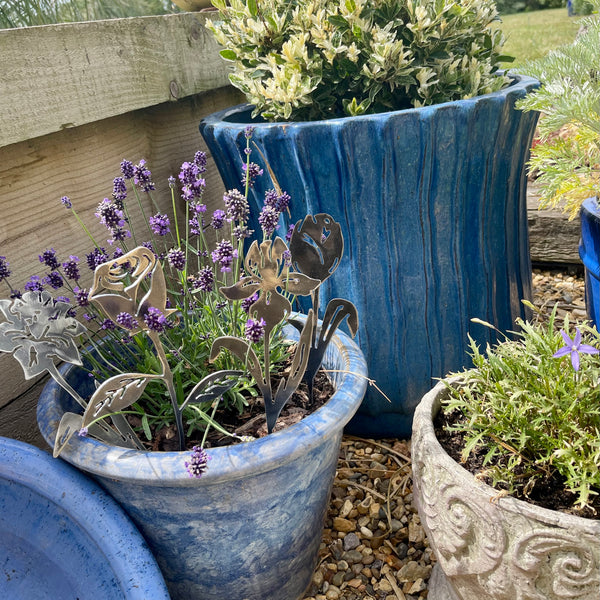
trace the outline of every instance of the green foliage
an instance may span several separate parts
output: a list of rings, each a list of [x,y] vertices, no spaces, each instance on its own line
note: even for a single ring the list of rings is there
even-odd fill
[[[526,494],[537,479],[554,472],[564,477],[566,488],[576,495],[578,505],[585,506],[590,496],[600,493],[600,355],[580,354],[581,366],[578,372],[571,367],[569,356],[554,359],[552,355],[564,345],[563,337],[554,328],[555,313],[547,326],[518,322],[522,329],[516,340],[507,340],[482,354],[473,341],[470,347],[475,368],[460,374],[458,386],[449,385],[450,395],[444,406],[445,411],[457,409],[465,415],[464,422],[450,428],[463,432],[466,440],[464,458],[473,450],[482,448],[493,485],[503,483],[511,493],[517,484],[523,485]],[[578,324],[585,343],[600,348],[600,333],[586,324]],[[574,328],[565,317],[563,329],[573,338]]]
[[[539,90],[523,99],[518,105],[522,110],[536,110],[542,113],[539,125],[540,142],[532,148],[530,168],[536,171],[543,186],[543,191],[540,201],[541,207],[558,205],[564,201],[564,209],[573,218],[577,215],[583,200],[588,197],[598,195],[600,160],[600,18],[590,17],[582,21],[583,27],[582,32],[574,42],[549,53],[546,57],[524,65],[520,70],[539,79],[543,85]]]
[[[574,14],[579,15],[590,15],[594,11],[594,7],[593,2],[586,0],[573,0],[573,8]]]
[[[207,24],[224,50],[221,55],[232,64],[231,82],[247,96],[248,101],[256,106],[255,113],[269,120],[313,120],[423,106],[494,92],[507,84],[508,78],[496,75],[504,39],[500,31],[489,26],[498,17],[493,0],[325,0],[266,0],[258,3],[250,0],[212,0],[220,16]]]
[[[566,0],[497,0],[496,4],[499,12],[502,15],[521,12],[537,11],[545,9],[550,9],[564,7],[566,6]]]
[[[61,23],[162,14],[172,12],[171,8],[172,4],[167,0],[5,0],[0,3],[0,29],[4,29]]]

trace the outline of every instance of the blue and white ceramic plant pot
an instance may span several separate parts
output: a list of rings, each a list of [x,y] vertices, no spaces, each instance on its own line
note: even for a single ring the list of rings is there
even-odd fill
[[[210,458],[208,471],[199,479],[190,478],[183,463],[191,454],[178,452],[144,452],[109,446],[92,439],[73,437],[60,456],[94,477],[121,505],[144,535],[162,570],[174,600],[298,600],[310,583],[317,558],[329,496],[334,477],[343,429],[360,405],[367,385],[365,360],[357,345],[343,333],[337,332],[328,348],[322,365],[329,370],[337,391],[325,405],[295,425],[252,442],[207,450]],[[61,415],[76,408],[68,395],[52,381],[44,389],[38,404],[38,424],[45,439],[53,445]],[[70,383],[84,392],[91,385],[86,374],[72,366],[63,371]],[[290,337],[297,333],[289,328]]]
[[[30,445],[0,436],[0,562],[2,569],[0,580],[0,597],[10,600],[62,600],[78,598],[82,600],[170,600],[161,572],[145,541],[118,504],[92,480],[73,467]]]
[[[579,253],[585,268],[585,289],[586,307],[588,318],[598,327],[600,323],[600,211],[597,198],[591,197],[584,201],[580,212],[581,224],[581,238],[579,246]]]
[[[414,408],[435,379],[462,368],[467,358],[468,334],[482,345],[496,340],[494,331],[470,321],[474,318],[486,320],[502,331],[513,329],[515,318],[525,316],[521,299],[531,299],[531,270],[527,232],[525,164],[538,116],[515,109],[515,102],[540,84],[535,79],[516,76],[512,85],[500,91],[475,98],[409,110],[312,122],[254,123],[252,141],[263,153],[254,152],[251,159],[264,167],[266,160],[282,188],[291,195],[291,222],[296,222],[307,214],[328,213],[341,224],[349,260],[344,260],[336,274],[322,285],[321,299],[346,298],[356,305],[361,321],[357,340],[366,357],[370,375],[388,398],[371,388],[347,431],[366,436],[410,436]],[[246,142],[244,131],[250,121],[251,106],[243,105],[216,113],[204,119],[199,127],[228,189],[238,187]],[[272,184],[267,176],[256,179],[250,198],[255,218],[262,207],[265,192]],[[281,234],[287,230],[287,223],[282,223]],[[260,233],[257,221],[251,227]]]

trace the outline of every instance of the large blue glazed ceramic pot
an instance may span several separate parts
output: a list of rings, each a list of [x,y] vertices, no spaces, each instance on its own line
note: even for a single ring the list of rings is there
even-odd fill
[[[343,429],[361,403],[367,384],[365,358],[352,340],[340,331],[332,338],[322,365],[329,370],[337,391],[325,405],[295,425],[252,442],[207,450],[210,457],[207,472],[199,479],[189,478],[184,463],[191,454],[178,452],[143,452],[109,446],[91,439],[74,437],[60,456],[92,476],[117,500],[143,533],[163,572],[173,600],[298,600],[310,583],[316,563],[329,496],[335,473]],[[60,387],[52,382],[45,387],[38,404],[38,424],[45,439],[53,445],[60,418],[65,411],[78,409]],[[64,371],[69,382],[85,393],[90,379],[76,367]]]
[[[9,600],[64,600],[68,599],[91,600],[169,600],[166,585],[156,562],[143,538],[116,502],[93,481],[71,466],[32,446],[15,440],[0,437],[0,562],[2,569],[0,580],[0,597]]]
[[[410,436],[414,408],[435,379],[466,364],[469,334],[481,345],[496,340],[493,330],[471,322],[472,318],[484,319],[503,331],[512,329],[515,318],[525,316],[521,299],[531,299],[531,271],[527,232],[525,162],[539,115],[515,110],[515,102],[540,84],[535,79],[517,76],[511,86],[489,95],[422,108],[314,122],[256,123],[252,140],[262,153],[254,152],[251,159],[263,166],[266,159],[281,187],[291,195],[291,222],[296,222],[307,214],[328,213],[341,224],[348,256],[335,275],[323,284],[321,294],[324,302],[335,297],[346,298],[356,304],[361,321],[357,340],[367,359],[369,374],[391,400],[371,388],[347,432],[369,436]],[[227,188],[238,187],[246,142],[244,131],[250,121],[251,107],[243,105],[209,115],[199,127]],[[272,185],[267,176],[257,179],[250,197],[255,218],[262,206],[265,192]],[[261,231],[256,220],[252,228]]]
[[[580,213],[581,223],[581,238],[579,246],[579,253],[585,268],[585,289],[586,307],[588,318],[598,327],[600,323],[600,210],[596,197],[590,197],[583,202]]]

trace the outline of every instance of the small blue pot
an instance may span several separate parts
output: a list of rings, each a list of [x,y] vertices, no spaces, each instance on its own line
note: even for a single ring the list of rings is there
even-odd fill
[[[366,389],[366,365],[361,352],[351,339],[341,332],[331,340],[323,364],[329,370],[337,390],[328,403],[295,425],[252,442],[207,450],[211,459],[206,474],[199,479],[189,478],[184,465],[191,453],[171,452],[143,452],[108,446],[92,439],[74,437],[60,456],[95,477],[117,500],[143,533],[162,570],[174,600],[295,600],[300,598],[310,583],[315,566],[344,426],[358,408]],[[44,388],[38,404],[38,424],[45,439],[53,445],[60,417],[68,410],[77,410],[69,396],[53,381]],[[89,378],[79,369],[71,367],[63,371],[70,383],[85,395],[91,392]],[[290,335],[297,333],[289,328]]]
[[[371,388],[347,432],[373,437],[410,436],[414,408],[435,379],[468,364],[469,334],[482,346],[497,340],[495,331],[471,322],[473,318],[484,319],[502,331],[513,330],[515,317],[526,317],[521,299],[531,299],[531,270],[528,241],[524,166],[537,121],[538,113],[517,111],[515,102],[540,84],[535,79],[516,76],[512,85],[498,92],[466,100],[401,111],[312,122],[254,123],[253,139],[281,185],[291,196],[291,222],[295,223],[307,214],[328,213],[341,224],[347,252],[334,276],[325,281],[322,293],[324,303],[335,297],[353,301],[360,316],[358,342],[367,359],[369,373],[388,398]],[[238,188],[246,141],[244,131],[250,120],[251,106],[243,105],[216,113],[203,120],[199,126],[227,188]],[[267,175],[258,179],[251,191],[252,229],[261,232],[256,218],[264,202],[264,192],[272,185]],[[265,167],[262,156],[254,151],[251,159]]]
[[[64,600],[68,599],[91,600],[170,600],[164,580],[156,562],[142,537],[117,503],[94,482],[69,465],[30,445],[0,436],[0,562],[2,569],[0,580],[0,598],[12,600]]]
[[[596,197],[591,197],[584,201],[580,212],[581,222],[581,238],[579,246],[579,253],[585,268],[585,293],[587,314],[589,319],[598,327],[600,323],[600,210]]]

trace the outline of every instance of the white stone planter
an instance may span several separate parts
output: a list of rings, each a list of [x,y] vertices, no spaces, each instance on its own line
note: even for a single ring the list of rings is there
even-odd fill
[[[600,522],[538,507],[510,497],[494,500],[498,491],[482,483],[447,455],[436,439],[432,421],[440,407],[440,400],[447,393],[441,381],[435,388],[423,397],[415,413],[412,442],[414,493],[423,526],[438,560],[430,580],[428,600],[598,600],[600,596]]]

